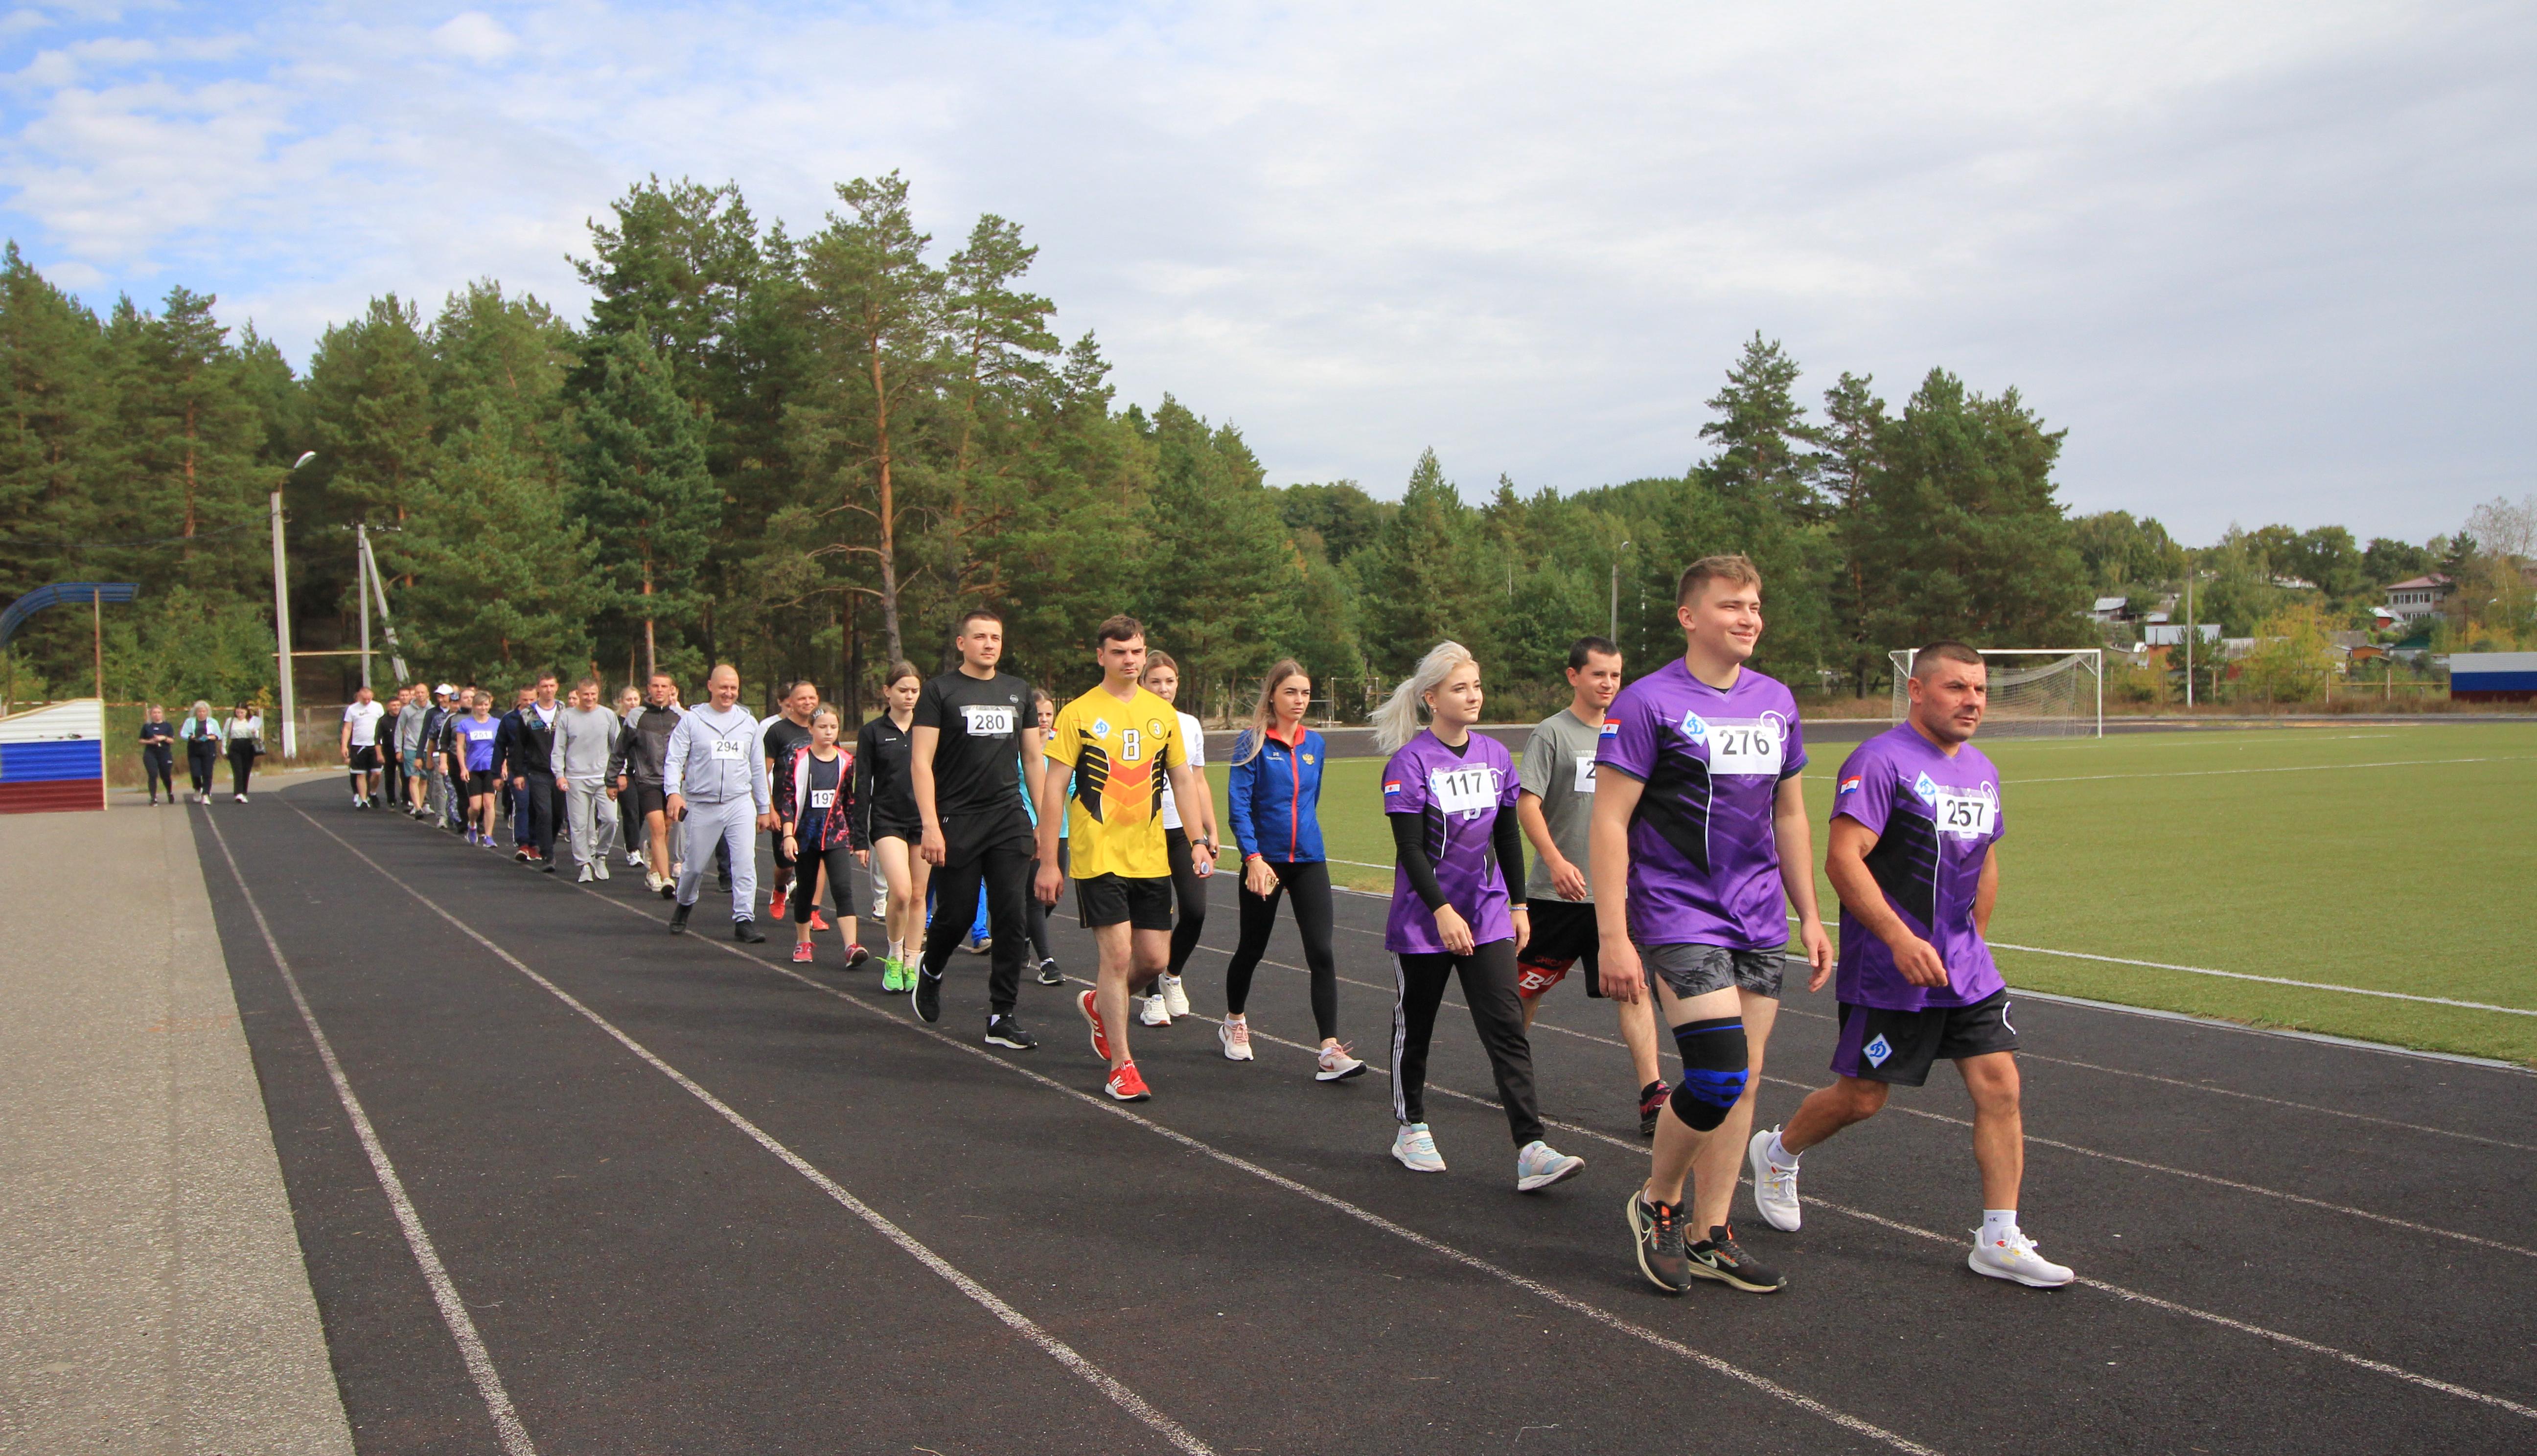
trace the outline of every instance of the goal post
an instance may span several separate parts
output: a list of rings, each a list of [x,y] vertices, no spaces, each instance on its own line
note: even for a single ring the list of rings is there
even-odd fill
[[[2104,649],[2091,649],[1981,650],[1988,667],[1989,696],[1981,732],[1986,737],[2103,736]],[[1893,666],[1892,721],[1899,726],[1908,717],[1908,681],[1917,650],[1898,650],[1888,654]]]

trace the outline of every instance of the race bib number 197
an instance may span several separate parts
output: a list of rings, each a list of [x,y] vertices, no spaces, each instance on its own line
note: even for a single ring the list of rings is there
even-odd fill
[[[809,792],[810,806],[814,809],[825,810],[833,805],[836,791],[829,789],[813,789]]]

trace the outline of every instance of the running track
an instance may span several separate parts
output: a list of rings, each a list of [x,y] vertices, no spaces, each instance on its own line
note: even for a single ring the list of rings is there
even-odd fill
[[[1024,984],[1035,1053],[982,1047],[983,961],[955,956],[942,1024],[927,1029],[867,971],[790,967],[780,926],[764,947],[734,946],[710,889],[685,939],[633,874],[583,890],[392,814],[352,814],[331,778],[196,814],[196,837],[346,1406],[363,1452],[1537,1452],[2537,1451],[2537,1077],[2033,1000],[2020,1003],[2030,1136],[2025,1226],[2090,1285],[2036,1293],[1977,1278],[1961,1262],[1979,1207],[1961,1091],[1949,1072],[1807,1159],[1807,1228],[1781,1235],[1737,1205],[1741,1236],[1792,1282],[1767,1298],[1708,1287],[1667,1299],[1637,1275],[1620,1210],[1645,1169],[1626,1064],[1605,1006],[1559,987],[1533,1045],[1553,1144],[1589,1159],[1585,1174],[1538,1197],[1511,1192],[1512,1152],[1468,1020],[1449,1010],[1438,1029],[1429,1113],[1453,1171],[1421,1178],[1387,1157],[1389,982],[1378,898],[1341,896],[1342,1024],[1377,1070],[1347,1085],[1314,1084],[1301,955],[1284,927],[1253,993],[1261,1061],[1226,1064],[1203,1019],[1135,1036],[1154,1102],[1112,1108],[1066,992]],[[1792,989],[1774,1041],[1761,1116],[1783,1119],[1829,1055],[1831,1000]],[[1228,879],[1189,978],[1199,1013],[1215,1013],[1234,916]],[[1072,975],[1089,970],[1089,938],[1061,918],[1058,952]],[[368,1127],[373,1160],[311,1032],[312,1020]]]

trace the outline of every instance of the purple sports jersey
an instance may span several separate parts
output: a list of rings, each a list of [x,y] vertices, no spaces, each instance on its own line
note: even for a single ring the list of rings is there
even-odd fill
[[[1789,690],[1773,678],[1745,668],[1725,691],[1702,683],[1679,659],[1623,689],[1605,715],[1597,749],[1597,771],[1612,769],[1646,786],[1630,824],[1627,920],[1630,937],[1637,945],[1698,944],[1749,950],[1778,949],[1789,936],[1773,820],[1778,787],[1807,762],[1797,709]]]
[[[1864,859],[1890,907],[1936,950],[1951,974],[1947,987],[1911,985],[1895,969],[1890,949],[1845,911],[1841,917],[1837,996],[1841,1002],[1896,1010],[1971,1005],[2002,989],[2003,983],[1974,918],[1980,878],[1990,848],[2003,832],[1997,773],[1988,759],[1969,742],[1949,758],[1907,723],[1866,740],[1847,758],[1838,776],[1832,813],[1854,819],[1880,836]]]
[[[1510,752],[1492,738],[1473,732],[1460,754],[1424,730],[1388,760],[1381,783],[1386,814],[1419,814],[1425,819],[1427,849],[1440,890],[1470,926],[1475,945],[1510,938],[1514,934],[1504,874],[1494,858],[1492,840],[1498,813],[1514,809],[1521,789]],[[1398,867],[1386,931],[1386,950],[1395,954],[1440,953],[1446,950],[1432,915],[1411,887],[1406,870]]]

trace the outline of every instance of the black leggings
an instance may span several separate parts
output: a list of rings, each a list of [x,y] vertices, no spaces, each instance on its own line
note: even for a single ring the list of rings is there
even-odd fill
[[[827,888],[841,920],[852,921],[857,916],[852,902],[858,866],[851,843],[842,840],[822,850],[804,845],[791,864],[790,918],[798,923],[808,923],[816,908],[819,876],[824,867]],[[787,871],[778,870],[779,883]]]
[[[1196,872],[1192,845],[1185,829],[1171,828],[1165,831],[1167,854],[1176,907],[1176,918],[1171,932],[1169,960],[1165,974],[1179,978],[1190,955],[1199,942],[1206,917],[1206,881]]]
[[[233,795],[242,796],[246,794],[250,778],[258,755],[252,741],[243,740],[231,743],[228,750]]]
[[[1459,972],[1475,1027],[1490,1061],[1500,1099],[1519,1149],[1540,1138],[1543,1130],[1536,1106],[1531,1063],[1517,982],[1516,943],[1510,938],[1478,944],[1467,958],[1442,953],[1399,954],[1392,1073],[1397,1120],[1402,1123],[1424,1122],[1423,1091],[1429,1045],[1439,1005],[1449,981]]]
[[[164,786],[170,799],[175,797],[172,775],[173,765],[172,750],[164,744],[146,745],[142,752],[150,796],[155,800],[161,787]]]
[[[1245,883],[1238,893],[1240,939],[1226,971],[1226,1007],[1230,1014],[1243,1014],[1255,970],[1268,946],[1280,899],[1289,895],[1310,977],[1311,1005],[1321,1039],[1335,1039],[1337,1007],[1336,975],[1333,949],[1334,900],[1327,864],[1322,861],[1279,862],[1263,860],[1277,878],[1267,898],[1252,894]]]
[[[220,747],[219,741],[206,737],[199,737],[188,740],[188,768],[195,792],[208,795],[212,791],[214,774]]]

